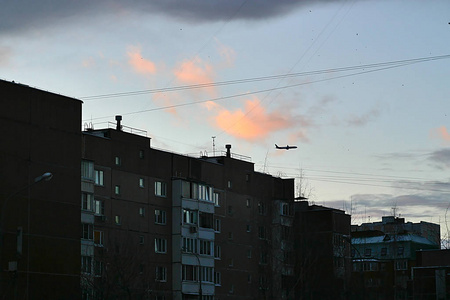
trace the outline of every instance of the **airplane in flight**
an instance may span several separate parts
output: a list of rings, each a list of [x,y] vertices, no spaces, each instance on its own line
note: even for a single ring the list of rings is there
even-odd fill
[[[291,146],[287,145],[283,147],[281,145],[281,147],[276,144],[275,143],[276,149],[283,149],[287,150],[291,149],[295,149],[298,147],[296,146]]]

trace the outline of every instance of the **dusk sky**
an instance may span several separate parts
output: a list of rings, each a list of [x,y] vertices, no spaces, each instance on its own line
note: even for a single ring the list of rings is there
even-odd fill
[[[216,154],[231,143],[232,152],[251,157],[257,171],[284,177],[299,177],[302,172],[310,200],[318,204],[343,209],[352,216],[352,223],[379,221],[382,215],[391,215],[393,211],[410,221],[426,221],[439,223],[445,236],[447,219],[450,224],[450,153],[450,1],[397,0],[309,1],[304,0],[150,1],[89,0],[71,1],[22,1],[0,0],[0,78],[80,99],[84,102],[81,128],[88,123],[98,130],[114,120],[115,115],[123,115],[122,124],[147,131],[153,147],[182,154],[213,153],[212,142],[215,135]],[[274,144],[299,146],[294,150],[276,150]]]

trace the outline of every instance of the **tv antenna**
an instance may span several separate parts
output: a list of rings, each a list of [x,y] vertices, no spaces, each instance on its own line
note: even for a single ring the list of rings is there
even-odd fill
[[[212,136],[212,140],[213,152],[213,156],[215,156],[215,140],[216,136]]]

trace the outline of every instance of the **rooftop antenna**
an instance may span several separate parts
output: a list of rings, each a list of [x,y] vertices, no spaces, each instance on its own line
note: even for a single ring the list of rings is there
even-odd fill
[[[212,136],[212,140],[213,152],[213,156],[215,156],[215,140],[216,136]]]

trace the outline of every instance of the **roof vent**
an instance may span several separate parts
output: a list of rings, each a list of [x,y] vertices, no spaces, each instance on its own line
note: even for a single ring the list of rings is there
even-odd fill
[[[115,119],[117,122],[116,130],[121,131],[122,127],[121,123],[122,117],[123,116],[117,115],[115,118]]]

